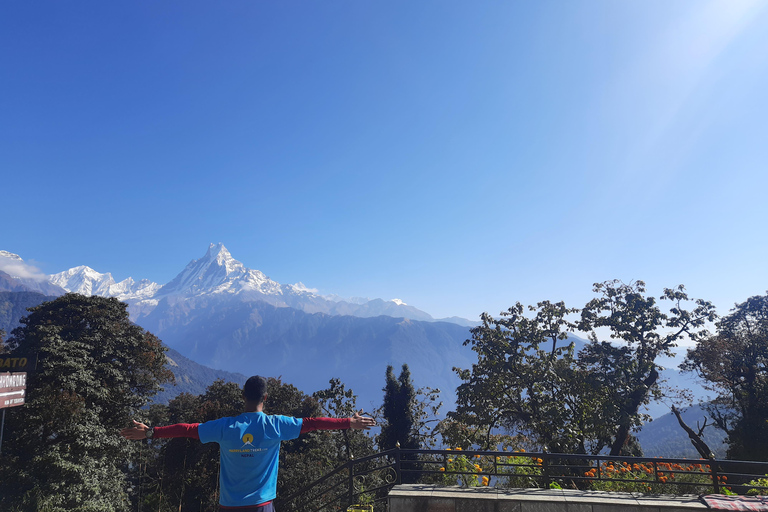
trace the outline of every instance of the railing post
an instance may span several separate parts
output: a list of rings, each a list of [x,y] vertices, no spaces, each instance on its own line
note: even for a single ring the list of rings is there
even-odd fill
[[[547,446],[544,446],[542,454],[544,455],[542,462],[544,477],[545,488],[549,488],[550,484],[551,484],[551,480],[549,472],[549,459],[547,450]]]
[[[599,457],[595,457],[595,461],[597,466],[597,471],[598,481],[602,481],[602,469],[601,460]]]
[[[396,484],[402,484],[401,462],[400,445],[399,441],[396,441],[395,450],[395,464],[396,480]]]
[[[354,504],[354,457],[351,453],[349,456],[348,467],[349,468],[348,473],[349,476],[348,481],[348,499],[347,506],[350,506]]]
[[[720,490],[719,477],[717,473],[716,465],[714,459],[710,459],[709,461],[711,478],[713,483],[714,494],[720,494]]]

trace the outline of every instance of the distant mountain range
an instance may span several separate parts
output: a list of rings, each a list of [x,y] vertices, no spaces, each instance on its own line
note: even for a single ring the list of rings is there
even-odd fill
[[[198,394],[217,377],[242,383],[246,376],[257,373],[279,377],[309,393],[326,387],[330,378],[337,377],[358,394],[360,406],[378,405],[382,399],[386,364],[392,364],[398,370],[403,363],[409,364],[416,386],[440,387],[447,409],[451,409],[459,381],[452,370],[454,366],[468,369],[477,358],[463,343],[470,336],[469,327],[474,324],[466,319],[436,320],[426,313],[397,300],[342,299],[331,295],[321,295],[301,284],[281,285],[257,270],[249,269],[233,258],[222,244],[211,244],[203,257],[192,261],[172,280],[165,285],[129,278],[117,283],[110,273],[100,273],[84,265],[49,276],[26,266],[20,256],[0,250],[0,328],[9,331],[29,307],[67,292],[116,297],[128,303],[133,321],[159,336],[174,352],[168,352],[179,386],[167,390],[160,400],[166,400],[183,390]],[[703,398],[703,392],[689,379],[674,369],[680,361],[670,361],[670,369],[663,372],[669,384],[695,389],[696,396]],[[663,417],[669,409],[662,404],[654,404],[649,411],[653,417]],[[673,424],[656,437],[678,434]],[[652,422],[642,432],[653,431],[665,423]],[[572,335],[577,351],[584,346],[584,340]]]
[[[0,253],[0,269],[16,269],[16,275],[10,275],[5,290],[46,286],[47,296],[69,292],[118,298],[128,304],[132,320],[157,335],[170,347],[198,363],[230,372],[279,376],[308,393],[325,388],[331,378],[338,378],[357,393],[360,405],[379,404],[382,399],[386,365],[409,364],[415,385],[440,388],[447,403],[452,404],[459,381],[452,370],[454,366],[466,368],[471,365],[471,351],[462,344],[470,336],[469,327],[474,323],[457,317],[442,321],[397,299],[344,299],[331,295],[322,295],[300,283],[283,285],[235,260],[222,244],[211,244],[203,257],[192,261],[170,282],[162,286],[147,280],[128,279],[116,282],[111,274],[98,272],[87,266],[79,266],[41,279],[40,274],[23,276],[23,259],[8,252]]]
[[[377,299],[343,299],[334,295],[321,295],[301,283],[284,285],[272,280],[260,271],[247,268],[240,262],[234,259],[223,244],[211,244],[203,257],[192,261],[169,283],[161,285],[145,279],[136,281],[131,277],[117,283],[110,273],[100,273],[87,266],[79,266],[47,277],[48,282],[66,291],[88,295],[115,297],[129,304],[132,317],[137,319],[147,315],[163,300],[172,303],[194,298],[209,297],[235,297],[243,301],[262,301],[278,307],[288,307],[309,313],[323,313],[329,315],[345,315],[368,318],[382,315],[424,321],[446,321],[464,326],[471,326],[477,324],[454,316],[449,319],[437,320],[427,313],[411,306],[398,299],[387,300]],[[17,255],[5,254],[20,259]]]

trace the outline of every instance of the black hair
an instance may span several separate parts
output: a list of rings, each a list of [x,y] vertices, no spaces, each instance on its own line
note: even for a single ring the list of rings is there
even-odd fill
[[[261,403],[267,391],[267,382],[265,378],[257,375],[249,378],[246,382],[243,388],[243,394],[246,400],[257,403]]]

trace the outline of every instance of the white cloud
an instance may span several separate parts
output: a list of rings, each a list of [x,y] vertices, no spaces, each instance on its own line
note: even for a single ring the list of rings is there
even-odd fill
[[[319,290],[315,288],[309,288],[301,282],[299,282],[294,284],[290,285],[295,291],[300,292],[310,293],[317,294],[319,293]]]
[[[35,266],[25,263],[22,259],[15,255],[4,251],[0,255],[0,270],[10,275],[10,276],[25,279],[31,279],[35,281],[42,282],[47,281],[47,276]]]

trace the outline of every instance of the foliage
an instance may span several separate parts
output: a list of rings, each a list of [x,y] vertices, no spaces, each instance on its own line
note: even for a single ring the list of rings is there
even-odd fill
[[[403,449],[419,449],[421,445],[419,437],[419,426],[417,422],[417,408],[419,404],[408,366],[403,364],[399,378],[395,378],[392,365],[387,365],[383,404],[376,414],[381,416],[380,421],[381,429],[378,439],[379,449],[383,451],[392,449],[398,446]],[[409,471],[417,471],[422,467],[417,461],[418,457],[412,454],[404,454],[400,457],[403,462],[401,480],[405,484],[415,483],[419,480],[419,476]]]
[[[126,474],[130,470],[125,461],[131,460],[136,448],[115,435],[172,375],[165,367],[165,349],[156,337],[130,322],[125,305],[114,299],[68,294],[35,307],[12,333],[6,344],[11,353],[34,354],[38,361],[36,371],[28,376],[26,404],[15,409],[7,418],[3,451],[4,462],[0,467],[0,503],[3,509],[108,511],[128,509],[130,497],[127,493]]]
[[[479,462],[481,455],[475,455],[474,458],[461,453],[461,448],[456,448],[456,455],[447,459],[445,466],[440,468],[440,472],[444,472],[444,482],[448,485],[454,485],[458,484],[465,487],[489,486],[490,477],[481,474],[483,469]]]
[[[636,463],[613,461],[606,461],[601,464],[599,468],[595,467],[585,472],[584,476],[591,479],[599,476],[600,480],[589,480],[590,488],[594,490],[621,492],[635,492],[655,494],[693,494],[710,493],[712,489],[712,477],[709,464],[691,462],[687,464],[660,462],[646,462]],[[726,493],[731,492],[725,485],[727,476],[719,476],[718,481],[722,485],[721,492]]]
[[[672,350],[684,335],[694,341],[701,339],[706,333],[703,327],[707,321],[713,321],[715,317],[714,308],[710,302],[690,299],[681,285],[673,289],[665,289],[660,299],[670,301],[672,305],[668,313],[662,312],[655,298],[645,295],[645,285],[641,280],[626,284],[615,280],[595,284],[593,290],[599,295],[585,305],[581,312],[581,319],[577,326],[580,331],[589,333],[591,343],[580,353],[579,360],[586,372],[595,376],[602,393],[606,393],[604,403],[606,416],[612,419],[613,431],[610,455],[620,455],[629,441],[631,431],[641,425],[644,419],[639,409],[652,399],[660,397],[659,372],[662,368],[656,360],[661,356],[672,356]],[[621,342],[620,346],[598,341],[598,331],[608,329],[610,338]],[[690,311],[684,306],[692,301],[695,305]]]
[[[601,449],[607,436],[606,425],[611,425],[603,416],[603,394],[590,375],[577,365],[573,343],[567,341],[567,331],[574,326],[566,318],[577,311],[566,307],[564,303],[544,301],[527,308],[518,303],[496,319],[485,313],[481,316],[483,324],[471,330],[472,338],[466,342],[477,353],[478,361],[469,369],[454,369],[463,381],[457,390],[457,410],[449,415],[449,423],[442,429],[449,442],[468,448],[473,445],[486,449],[514,446],[527,443],[563,452],[596,452]],[[526,310],[532,313],[532,317],[526,316]]]
[[[326,454],[331,457],[326,461],[328,466],[335,467],[354,457],[358,458],[374,453],[373,439],[362,430],[344,430],[342,431],[327,431],[321,436],[325,445]],[[329,387],[323,390],[318,391],[313,394],[313,399],[317,401],[321,414],[330,417],[350,417],[359,411],[357,405],[357,398],[352,389],[346,389],[345,385],[338,379],[329,380]]]
[[[676,463],[660,461],[606,461],[585,471],[583,469],[587,461],[548,459],[547,463],[537,453],[530,454],[521,450],[502,455],[497,453],[487,454],[479,453],[469,454],[458,448],[447,450],[454,453],[447,456],[439,469],[442,484],[472,487],[492,485],[499,488],[560,488],[577,486],[591,490],[675,495],[712,492],[712,475],[709,464],[705,462]],[[718,478],[721,494],[734,494],[728,484],[728,477],[721,474]],[[761,486],[768,483],[768,479],[758,479],[744,485]]]
[[[707,408],[717,428],[727,433],[728,457],[741,460],[768,460],[768,358],[768,295],[751,297],[743,303],[737,304],[730,314],[716,323],[717,330],[715,334],[700,339],[696,346],[688,351],[686,359],[681,367],[685,371],[693,372],[704,381],[704,386],[717,395]]]
[[[542,482],[543,470],[542,466],[543,460],[537,457],[523,455],[524,452],[520,451],[519,454],[497,457],[496,462],[500,475],[497,485],[501,487],[516,488],[523,488],[540,487]]]
[[[696,341],[704,335],[703,325],[716,317],[710,302],[695,299],[693,309],[685,309],[689,299],[683,288],[665,289],[661,299],[673,302],[668,313],[662,312],[655,298],[646,295],[644,282],[625,284],[615,280],[595,284],[594,291],[599,295],[585,305],[576,324],[568,319],[580,310],[567,308],[564,303],[541,302],[527,308],[518,303],[496,319],[485,313],[481,316],[482,324],[471,331],[472,337],[464,343],[471,346],[478,359],[471,369],[454,369],[463,381],[457,391],[457,410],[449,415],[450,422],[443,428],[452,444],[492,449],[502,445],[529,444],[554,452],[595,454],[609,446],[612,455],[641,454],[639,446],[631,434],[646,419],[640,412],[640,407],[661,396],[658,357],[668,355],[684,335]],[[576,329],[589,333],[590,342],[576,357],[573,344],[567,342],[568,332]],[[613,341],[599,341],[598,334],[608,334]]]
[[[415,431],[414,405],[415,399],[415,390],[412,383],[408,366],[404,363],[399,378],[395,379],[392,365],[387,366],[386,373],[386,383],[384,389],[384,399],[381,412],[383,417],[380,434],[378,438],[379,449],[383,451],[395,448],[396,442],[404,449],[419,449],[419,443],[418,436]]]
[[[483,486],[489,486],[492,482],[495,487],[508,488],[535,488],[540,487],[544,484],[543,459],[532,455],[526,455],[522,450],[514,452],[508,455],[497,456],[477,454],[471,456],[463,453],[461,448],[453,448],[456,454],[447,458],[445,465],[438,470],[443,474],[442,483],[446,485]],[[550,488],[560,488],[558,483],[553,481],[549,483]]]
[[[753,487],[747,491],[748,495],[768,495],[768,473],[765,478],[760,478],[749,481],[745,486]]]

